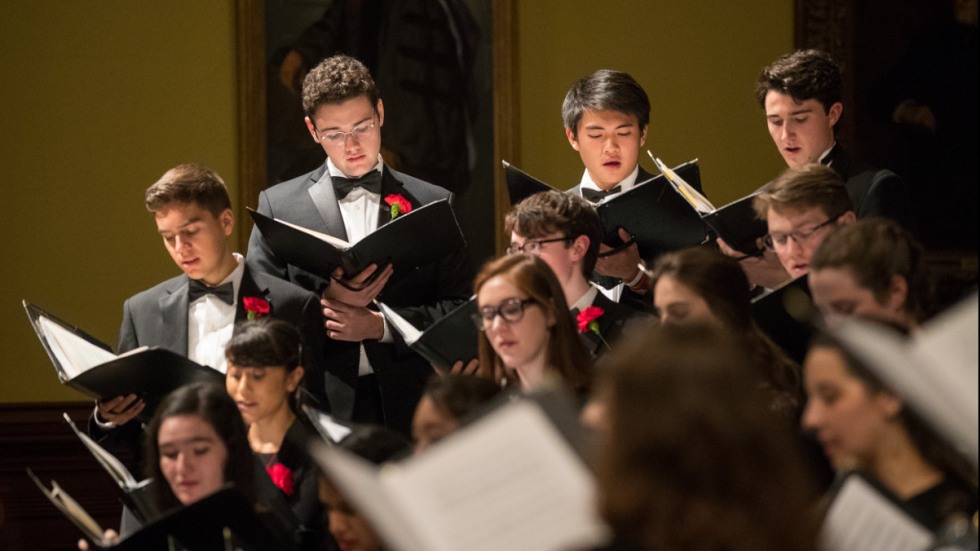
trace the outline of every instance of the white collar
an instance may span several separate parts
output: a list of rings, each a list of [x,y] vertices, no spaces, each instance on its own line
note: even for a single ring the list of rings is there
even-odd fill
[[[620,187],[620,192],[625,192],[632,188],[636,183],[639,171],[639,164],[637,164],[632,172],[623,180],[616,185]],[[583,188],[598,190],[602,190],[592,179],[587,169],[586,168],[580,182],[580,189]]]

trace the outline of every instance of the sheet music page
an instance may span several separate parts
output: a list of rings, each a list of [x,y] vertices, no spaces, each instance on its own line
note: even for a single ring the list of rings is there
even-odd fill
[[[396,468],[382,470],[382,478],[402,507],[412,513],[411,523],[431,545],[426,551],[555,551],[589,547],[604,540],[606,532],[595,510],[595,489],[592,475],[536,403],[521,400],[505,406]]]
[[[933,535],[926,529],[880,493],[860,476],[851,475],[837,494],[829,510],[821,531],[821,547],[827,551],[924,551],[933,543]]]
[[[348,501],[369,520],[371,524],[388,543],[391,548],[400,551],[432,551],[434,548],[417,539],[413,529],[418,527],[405,519],[408,512],[395,503],[388,488],[382,481],[377,467],[341,448],[329,447],[322,443],[314,447],[313,456]]]
[[[342,250],[350,249],[351,244],[343,240],[331,235],[323,233],[288,222],[280,219],[275,219],[277,222],[318,238]]]
[[[58,360],[67,377],[71,379],[95,366],[108,362],[116,358],[117,356],[87,341],[44,316],[39,316],[38,322],[50,348]]]
[[[416,342],[421,335],[423,333],[392,309],[383,303],[379,303],[379,307],[386,319],[398,332],[402,337],[406,345],[410,346]]]
[[[316,422],[328,436],[331,441],[338,443],[344,438],[351,433],[351,429],[348,427],[334,421],[332,416],[321,412],[316,412]]]

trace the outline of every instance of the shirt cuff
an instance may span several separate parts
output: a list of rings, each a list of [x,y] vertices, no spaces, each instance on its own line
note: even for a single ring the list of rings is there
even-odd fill
[[[117,426],[114,422],[102,420],[99,415],[98,407],[96,404],[93,414],[93,419],[95,423],[98,427],[106,430],[110,430],[116,428]]]
[[[379,342],[384,343],[392,343],[394,342],[390,327],[388,322],[383,313],[382,312],[383,328],[383,336]]]

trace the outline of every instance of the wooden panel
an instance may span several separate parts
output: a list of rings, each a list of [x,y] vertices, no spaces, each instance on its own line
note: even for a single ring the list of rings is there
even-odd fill
[[[55,480],[105,527],[118,528],[121,508],[108,477],[72,432],[62,417],[65,411],[83,428],[93,407],[90,402],[59,403],[0,404],[0,549],[8,550],[75,549],[80,533],[35,487],[24,470],[29,467],[46,483]]]

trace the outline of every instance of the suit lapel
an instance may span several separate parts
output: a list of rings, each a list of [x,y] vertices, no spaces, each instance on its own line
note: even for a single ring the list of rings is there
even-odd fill
[[[247,313],[244,306],[244,297],[259,297],[263,298],[269,303],[270,309],[269,316],[274,315],[274,306],[268,296],[269,292],[269,288],[260,288],[251,275],[247,264],[243,273],[236,303],[236,308],[235,323],[247,320]]]
[[[391,221],[390,207],[385,201],[385,197],[392,195],[401,195],[411,203],[413,210],[421,206],[421,203],[407,191],[391,169],[386,166],[383,171],[381,197],[378,222],[378,228]]]
[[[329,234],[345,240],[348,239],[342,216],[329,173],[325,162],[322,168],[310,176],[308,192]]]
[[[179,278],[175,285],[168,289],[168,293],[159,299],[162,327],[160,333],[160,347],[182,352],[186,355],[188,351],[188,315],[189,305],[188,294],[189,280],[186,275]]]

